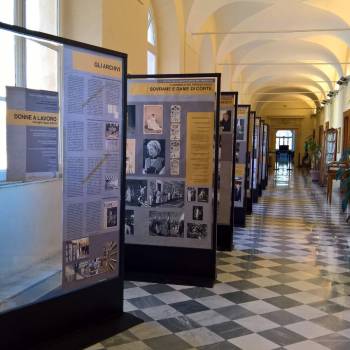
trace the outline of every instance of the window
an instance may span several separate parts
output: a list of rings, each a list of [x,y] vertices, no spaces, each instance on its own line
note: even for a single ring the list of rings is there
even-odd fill
[[[156,45],[155,26],[154,22],[153,13],[152,9],[150,8],[148,11],[148,26],[147,37],[148,43],[154,46]]]
[[[295,146],[294,137],[294,131],[290,130],[278,130],[276,133],[276,150],[279,150],[280,146],[288,146],[289,150],[294,151],[294,144]]]
[[[147,73],[150,74],[156,74],[157,68],[156,70],[157,64],[157,57],[156,36],[156,31],[154,17],[152,8],[149,8],[148,12],[148,16],[147,21],[148,19],[147,39],[148,43],[147,58]]]
[[[19,86],[37,89],[43,89],[57,91],[58,81],[55,73],[58,60],[57,52],[55,48],[49,47],[43,42],[17,37],[5,31],[0,31],[0,37],[1,49],[5,54],[0,55],[0,66],[7,68],[1,72],[0,79],[0,181],[5,180],[6,176],[7,163],[6,144],[6,86]],[[58,0],[8,0],[4,1],[0,1],[0,21],[11,24],[22,26],[26,25],[28,29],[43,31],[52,34],[57,34],[58,30]]]

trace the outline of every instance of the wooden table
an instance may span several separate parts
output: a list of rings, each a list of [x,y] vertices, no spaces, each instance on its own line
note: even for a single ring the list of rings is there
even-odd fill
[[[327,176],[327,201],[331,206],[332,202],[332,198],[333,184],[333,179],[334,181],[336,177],[336,173],[339,168],[333,167],[328,167]]]

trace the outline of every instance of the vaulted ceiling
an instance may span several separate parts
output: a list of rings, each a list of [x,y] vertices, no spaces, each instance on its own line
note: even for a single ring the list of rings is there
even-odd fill
[[[290,108],[291,114],[312,114],[330,90],[335,90],[337,79],[348,74],[347,65],[341,63],[349,61],[350,31],[343,30],[350,27],[350,0],[198,0],[184,0],[185,26],[188,40],[198,47],[209,41],[214,52],[215,68],[223,73],[230,84],[229,88],[239,91],[244,102],[249,102],[262,113],[275,111],[277,115]],[[291,108],[297,105],[295,113]]]

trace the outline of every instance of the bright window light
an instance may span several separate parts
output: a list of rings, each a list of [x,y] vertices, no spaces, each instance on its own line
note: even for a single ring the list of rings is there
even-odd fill
[[[155,54],[154,54],[150,51],[148,51],[147,54],[147,70],[148,74],[155,74],[156,72],[156,58]]]

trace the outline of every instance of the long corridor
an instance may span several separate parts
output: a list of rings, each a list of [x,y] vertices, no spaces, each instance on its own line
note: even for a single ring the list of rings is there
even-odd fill
[[[182,286],[127,282],[125,292],[125,310],[146,321],[125,332],[89,348],[95,350],[105,349],[122,350],[145,350],[216,349],[220,350],[233,349],[256,350],[282,349],[295,350],[350,349],[350,228],[346,223],[336,199],[331,207],[326,204],[324,192],[317,185],[311,184],[309,178],[300,174],[290,175],[281,172],[270,177],[270,183],[259,203],[254,208],[254,215],[248,218],[247,228],[235,230],[235,251],[217,253],[217,284],[211,289]]]

